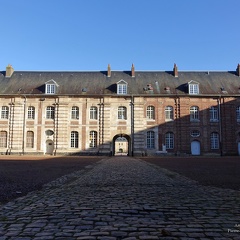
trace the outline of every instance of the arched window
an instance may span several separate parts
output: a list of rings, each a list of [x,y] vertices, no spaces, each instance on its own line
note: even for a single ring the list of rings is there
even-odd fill
[[[79,107],[75,106],[73,106],[71,110],[71,119],[79,119]]]
[[[28,109],[27,114],[27,118],[30,119],[35,119],[35,107],[31,106],[29,106]]]
[[[76,131],[72,131],[71,134],[71,142],[70,140],[71,144],[71,148],[78,148],[79,144],[79,133]]]
[[[46,109],[46,118],[49,119],[54,119],[55,115],[55,108],[52,106],[48,106]]]
[[[1,113],[1,119],[8,119],[9,115],[9,107],[7,106],[2,106]]]
[[[212,132],[210,137],[211,143],[211,149],[219,149],[219,134],[216,132]]]
[[[155,148],[155,136],[154,131],[148,131],[147,134],[147,147],[148,149],[152,149]]]
[[[215,122],[219,121],[218,112],[218,108],[216,106],[212,106],[209,111],[210,111],[210,120],[211,122]]]
[[[126,107],[122,106],[118,107],[118,119],[126,120],[127,118],[127,111]]]
[[[166,106],[165,109],[165,120],[168,121],[172,121],[173,119],[173,107],[171,106]]]
[[[197,106],[194,106],[190,107],[190,121],[199,121],[199,108]]]
[[[89,141],[90,139],[89,143],[89,147],[91,148],[93,148],[97,147],[97,132],[95,131],[90,131]]]
[[[165,135],[165,141],[166,149],[173,149],[174,147],[174,134],[171,132],[167,132]]]
[[[90,108],[90,119],[95,120],[97,120],[98,119],[97,114],[98,114],[98,110],[97,107],[93,106],[91,107]]]
[[[26,146],[28,148],[34,148],[34,132],[32,131],[27,131]]]
[[[237,106],[236,111],[236,118],[237,122],[240,122],[240,106]]]
[[[2,148],[6,148],[7,146],[7,132],[5,131],[0,131],[0,147]]]
[[[147,108],[147,112],[146,113],[147,119],[151,119],[151,120],[155,119],[155,107],[153,106],[148,106]]]

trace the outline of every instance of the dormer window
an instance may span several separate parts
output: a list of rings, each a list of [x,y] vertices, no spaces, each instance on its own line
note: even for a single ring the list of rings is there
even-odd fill
[[[127,82],[123,81],[125,80],[119,80],[121,81],[117,82],[117,94],[127,94]]]
[[[49,80],[49,81],[45,83],[45,93],[48,94],[54,94],[56,93],[56,89],[59,85],[52,79],[53,80]]]
[[[199,94],[199,83],[194,81],[190,81],[188,84],[189,95],[190,94]]]

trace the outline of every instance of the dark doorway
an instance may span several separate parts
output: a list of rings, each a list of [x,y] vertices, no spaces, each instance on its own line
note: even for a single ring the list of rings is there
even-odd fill
[[[125,155],[130,156],[131,154],[131,140],[129,136],[125,134],[118,134],[114,136],[113,141],[113,145],[112,143],[113,149],[113,155]]]

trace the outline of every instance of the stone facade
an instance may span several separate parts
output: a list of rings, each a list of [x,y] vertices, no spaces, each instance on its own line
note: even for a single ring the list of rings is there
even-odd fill
[[[213,93],[207,92],[209,83],[208,74],[201,84],[202,89],[206,89],[207,93],[195,94],[180,94],[169,92],[174,88],[168,84],[154,84],[142,83],[142,86],[147,86],[143,93],[130,93],[130,87],[127,85],[128,89],[129,93],[111,93],[98,92],[93,88],[94,94],[82,89],[82,93],[70,93],[66,92],[49,94],[45,92],[34,94],[35,88],[40,90],[39,83],[34,82],[36,75],[41,76],[38,72],[30,76],[33,80],[30,92],[23,92],[19,87],[17,92],[11,91],[11,79],[25,75],[29,78],[29,73],[16,73],[7,66],[6,75],[2,72],[2,78],[0,83],[4,89],[0,95],[1,116],[0,121],[0,153],[5,154],[51,154],[56,155],[60,154],[77,155],[113,155],[119,151],[116,142],[119,137],[124,139],[124,148],[129,155],[183,155],[187,154],[198,155],[214,154],[221,155],[238,155],[240,144],[240,98],[238,93],[223,90]],[[135,71],[133,64],[130,74],[130,78],[125,82],[128,84],[134,78],[142,74]],[[43,81],[46,85],[50,79],[60,85],[62,81],[46,77]],[[106,82],[113,76],[109,65],[106,75]],[[238,89],[240,85],[237,82],[239,77],[233,73],[233,82]],[[175,64],[173,74],[176,80],[180,75]],[[121,80],[125,81],[126,75],[125,78],[116,78],[115,85]],[[192,77],[184,82],[196,79]],[[83,85],[79,76],[79,84]],[[73,89],[77,81],[73,81]],[[115,84],[106,83],[111,86]],[[231,84],[230,79],[227,84]]]

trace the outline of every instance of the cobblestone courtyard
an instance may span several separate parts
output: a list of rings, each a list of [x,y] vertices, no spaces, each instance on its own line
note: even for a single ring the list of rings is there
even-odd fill
[[[46,185],[42,190],[33,192],[24,197],[19,198],[4,205],[0,206],[0,240],[35,240],[62,239],[66,240],[77,239],[99,239],[103,240],[132,239],[223,239],[240,239],[240,191],[201,186],[195,182],[179,175],[138,159],[127,157],[105,158],[98,163],[72,174],[67,180],[64,178]]]

